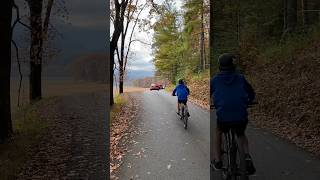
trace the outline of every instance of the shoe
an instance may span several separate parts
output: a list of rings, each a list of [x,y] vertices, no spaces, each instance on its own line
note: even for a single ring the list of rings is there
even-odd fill
[[[215,170],[218,171],[222,170],[222,165],[223,167],[222,161],[217,161],[213,160],[211,163],[211,167]]]
[[[187,116],[190,117],[189,111],[188,113],[187,111]]]
[[[252,159],[250,155],[248,153],[247,155],[246,153],[245,158],[247,169],[248,175],[253,175],[256,171],[255,167],[254,167]]]
[[[181,112],[175,112],[180,116],[181,116],[180,113]]]

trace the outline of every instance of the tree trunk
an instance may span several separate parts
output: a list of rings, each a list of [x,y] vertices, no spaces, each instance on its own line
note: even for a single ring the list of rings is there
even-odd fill
[[[44,21],[43,26],[43,35],[46,40],[48,37],[47,38],[48,34],[48,30],[50,18],[52,8],[54,0],[49,0],[47,4],[46,12]]]
[[[203,0],[202,2],[201,17],[201,27],[200,42],[200,70],[205,70],[205,56],[204,51],[205,53],[204,46],[204,13]]]
[[[119,94],[122,94],[123,93],[124,77],[124,50],[126,33],[128,26],[129,22],[127,19],[127,24],[125,32],[123,32],[121,34],[121,44],[119,64]],[[123,31],[125,29],[121,30]]]
[[[42,8],[43,0],[30,0],[32,1],[27,1],[29,2],[30,14],[31,36],[30,57],[30,102],[37,100],[42,98],[41,83],[42,61],[42,47],[43,41],[42,20],[41,16],[42,14]]]
[[[286,0],[286,30],[289,32],[291,32],[295,30],[297,23],[297,0]]]
[[[114,95],[113,91],[114,79],[113,80],[114,76],[113,77],[114,73],[114,53],[115,49],[113,50],[112,51],[112,47],[110,47],[110,66],[109,64],[110,68],[110,78],[109,76],[110,80],[109,78],[110,82],[110,105],[111,107],[114,103]]]
[[[306,0],[304,1],[305,23],[307,25],[311,25],[315,24],[319,22],[320,11],[317,10],[320,10],[320,4],[319,0]]]
[[[119,93],[122,94],[124,89],[124,73],[123,68],[120,68],[120,72],[119,83]]]
[[[114,57],[115,51],[117,47],[117,43],[123,29],[124,14],[128,3],[128,0],[122,1],[121,5],[118,1],[119,0],[115,0],[115,11],[114,30],[111,41],[110,42],[110,83],[110,103],[111,107],[114,103],[114,101],[113,97],[114,97],[113,90],[114,78],[113,80],[114,70]]]
[[[10,93],[10,84],[11,62],[11,39],[12,35],[11,28],[12,14],[13,0],[2,0],[0,4],[0,53],[1,57],[0,64],[0,118],[0,142],[5,140],[9,137],[12,132],[11,112]]]

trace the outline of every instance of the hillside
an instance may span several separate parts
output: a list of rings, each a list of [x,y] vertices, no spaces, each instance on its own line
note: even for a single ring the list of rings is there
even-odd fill
[[[207,109],[211,108],[210,107],[209,105],[210,99],[210,94],[209,77],[209,73],[203,73],[199,75],[195,75],[188,77],[187,78],[187,84],[190,90],[190,100],[203,107]]]
[[[320,45],[320,41],[311,41],[307,47],[294,50],[289,58],[282,59],[262,60],[260,59],[252,63],[246,71],[248,78],[256,90],[257,94],[257,100],[259,104],[256,108],[252,108],[251,113],[251,118],[257,126],[269,129],[275,133],[290,140],[297,145],[306,149],[320,156],[320,127],[320,55],[319,51]]]

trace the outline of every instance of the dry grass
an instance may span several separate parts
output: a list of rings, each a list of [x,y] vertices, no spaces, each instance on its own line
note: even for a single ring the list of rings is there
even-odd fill
[[[148,90],[148,88],[135,87],[131,87],[132,86],[128,87],[124,87],[124,93],[128,93],[139,92],[143,92]],[[119,94],[119,89],[117,88],[114,89],[114,94],[117,95]]]
[[[104,83],[84,82],[79,82],[68,79],[44,79],[42,83],[43,83],[42,93],[44,98],[48,97],[69,95],[77,93],[81,93],[102,92],[107,92],[108,89],[108,85]],[[11,82],[11,104],[14,111],[17,107],[18,97],[18,85],[19,81],[17,79],[13,79]],[[21,95],[20,102],[25,105],[29,103],[29,90],[28,79],[24,79],[22,85]]]
[[[63,96],[78,93],[107,92],[108,86],[104,84],[85,82],[75,82],[67,79],[55,80],[43,80],[43,99],[33,105],[29,105],[29,100],[28,92],[29,94],[28,79],[23,80],[22,93],[20,100],[22,105],[23,106],[17,107],[18,93],[18,80],[14,78],[11,82],[11,95],[12,117],[14,133],[11,139],[7,142],[3,144],[0,144],[0,180],[7,180],[16,179],[17,172],[19,173],[21,167],[30,157],[32,149],[36,148],[39,141],[42,138],[48,127],[47,121],[42,117],[40,112],[42,107],[47,107],[55,104],[56,96]]]
[[[54,103],[55,99],[53,97],[48,99],[44,99],[32,105],[26,106],[18,110],[12,114],[13,125],[14,129],[14,133],[11,139],[7,142],[3,144],[0,144],[0,179],[4,180],[15,179],[17,174],[22,166],[29,157],[30,155],[31,149],[35,147],[45,132],[48,126],[47,122],[40,118],[39,108],[43,106],[46,106],[50,103]]]

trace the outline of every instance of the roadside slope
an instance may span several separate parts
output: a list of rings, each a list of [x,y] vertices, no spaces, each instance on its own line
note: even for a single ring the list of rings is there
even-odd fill
[[[257,92],[257,101],[259,101],[259,105],[251,110],[251,118],[258,127],[262,127],[270,130],[274,133],[289,140],[298,146],[312,152],[320,157],[320,90],[320,42],[312,42],[307,48],[295,51],[291,58],[280,60],[275,59],[261,62],[254,62],[248,70],[247,74],[250,81],[253,85]]]

